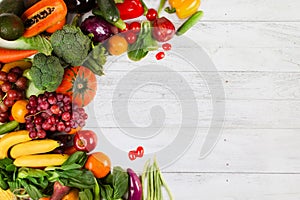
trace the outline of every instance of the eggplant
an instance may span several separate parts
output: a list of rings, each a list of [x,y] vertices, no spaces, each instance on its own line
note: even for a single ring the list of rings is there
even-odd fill
[[[142,200],[143,192],[143,190],[141,182],[139,177],[132,169],[128,168],[127,171],[127,172],[129,176],[129,195],[128,200]]]
[[[80,27],[82,31],[86,34],[93,34],[93,36],[92,40],[95,42],[103,42],[113,35],[113,25],[112,25],[108,22],[102,18],[98,16],[90,16],[84,20],[81,24]]]

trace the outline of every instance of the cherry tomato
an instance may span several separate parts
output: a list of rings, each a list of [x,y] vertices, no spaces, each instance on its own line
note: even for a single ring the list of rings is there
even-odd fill
[[[134,33],[130,31],[129,31],[125,34],[125,38],[129,44],[131,44],[135,43],[137,39],[137,35]]]
[[[129,151],[128,156],[130,160],[135,160],[137,156],[136,151]]]
[[[172,50],[171,49],[172,47],[170,43],[164,43],[162,46],[162,48],[166,51]]]
[[[89,155],[87,160],[85,164],[85,168],[89,170],[93,173],[96,178],[102,178],[106,176],[107,176],[110,171],[111,167],[111,162],[108,156],[102,152],[96,152]]]
[[[142,146],[138,146],[136,150],[136,156],[141,158],[142,156],[143,158],[144,152],[144,148]]]
[[[97,136],[93,131],[89,130],[79,130],[75,135],[73,140],[74,146],[78,151],[81,151],[90,152],[95,149],[95,148],[97,144]]]
[[[164,52],[160,52],[156,54],[156,59],[159,60],[163,59],[165,57],[165,53]]]
[[[150,21],[152,21],[156,19],[158,15],[157,11],[155,9],[151,8],[149,9],[148,10],[148,11],[146,15],[146,18]]]
[[[134,21],[136,22],[132,22],[129,26],[129,30],[135,33],[136,34],[140,32],[141,26],[140,22]]]

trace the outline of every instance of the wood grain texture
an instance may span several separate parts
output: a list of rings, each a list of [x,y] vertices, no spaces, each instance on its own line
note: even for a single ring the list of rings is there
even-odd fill
[[[297,185],[300,180],[299,174],[236,174],[218,173],[214,174],[198,173],[168,173],[164,174],[173,192],[176,199],[182,199],[197,200],[201,199],[220,200],[241,200],[239,199],[256,200],[258,199],[263,200],[297,200],[300,198],[300,194]]]
[[[137,72],[130,77],[134,80],[139,80],[142,73],[149,73],[149,76],[144,76],[145,86],[135,90],[130,99],[126,98],[136,85],[129,84],[122,90],[117,89],[122,79],[145,62],[128,63],[127,56],[110,58],[105,68],[106,76],[99,78],[99,91],[94,104],[88,107],[88,111],[95,114],[89,122],[87,126],[102,132],[111,143],[123,150],[127,150],[138,144],[142,144],[147,152],[155,152],[170,144],[175,137],[181,124],[182,112],[179,105],[195,100],[190,98],[185,88],[179,91],[185,97],[181,103],[170,89],[178,84],[171,79],[176,73],[183,77],[193,92],[198,105],[199,119],[187,116],[190,126],[194,125],[198,120],[196,137],[191,146],[178,160],[162,170],[173,192],[176,199],[243,200],[296,200],[300,199],[298,186],[300,182],[300,119],[300,70],[300,1],[292,0],[283,1],[275,0],[263,0],[259,1],[245,0],[203,0],[201,7],[205,14],[202,20],[183,36],[192,40],[197,44],[197,48],[203,49],[214,64],[218,72],[212,70],[198,71],[189,65],[187,60],[179,56],[175,56],[170,52],[166,52],[166,58],[158,63],[154,58],[155,52],[149,54],[151,64],[160,64],[171,68],[174,72],[157,72],[152,70]],[[113,106],[116,101],[128,106],[128,110],[123,110],[124,114],[128,111],[130,118],[137,127],[147,127],[156,115],[151,116],[151,109],[156,106],[160,106],[165,112],[165,122],[161,133],[148,140],[139,140],[126,135],[120,128],[113,112]],[[225,103],[226,113],[223,131],[213,151],[204,159],[199,159],[200,151],[210,126],[214,103]],[[209,87],[216,89],[220,86],[215,81],[208,87],[204,78],[211,79],[217,76],[223,84],[225,96],[218,98],[216,102],[211,101],[212,96]],[[150,82],[158,75],[164,76],[169,81],[169,89]],[[182,24],[184,20],[178,20],[175,15],[166,15],[174,20],[176,28]],[[179,48],[192,52],[194,47],[183,44]],[[159,0],[146,2],[151,7],[157,8]],[[125,124],[127,130],[136,129],[131,123]]]

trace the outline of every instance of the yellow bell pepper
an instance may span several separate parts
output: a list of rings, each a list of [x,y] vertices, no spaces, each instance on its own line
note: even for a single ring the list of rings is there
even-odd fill
[[[179,18],[182,19],[186,18],[194,14],[198,9],[200,5],[200,0],[169,0],[169,5],[170,3],[171,7],[176,9],[176,13]]]

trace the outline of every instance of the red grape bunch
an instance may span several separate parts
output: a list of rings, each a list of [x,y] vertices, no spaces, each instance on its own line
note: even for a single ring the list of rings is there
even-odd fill
[[[85,112],[84,108],[80,107],[75,104],[72,104],[71,97],[68,95],[63,94],[54,92],[46,92],[37,96],[34,95],[30,96],[28,103],[26,107],[29,111],[25,118],[26,122],[26,128],[29,132],[29,136],[32,138],[44,138],[47,136],[47,132],[70,132],[72,128],[82,127],[85,126],[85,120],[89,117]]]
[[[28,81],[26,77],[22,76],[23,72],[23,70],[19,67],[15,67],[11,69],[10,69],[8,73],[4,72],[5,71],[0,71],[0,81],[2,81],[2,83],[0,89],[0,122],[3,123],[9,121],[10,111],[11,108],[15,101],[20,100],[25,98],[25,90],[27,87],[27,81]]]

